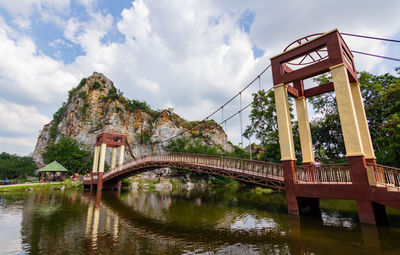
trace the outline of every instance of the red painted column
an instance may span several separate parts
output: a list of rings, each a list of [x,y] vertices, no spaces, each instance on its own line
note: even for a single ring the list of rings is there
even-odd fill
[[[353,156],[348,158],[352,181],[353,189],[354,194],[365,194],[369,193],[369,185],[367,173],[366,162],[367,162],[364,156]],[[357,200],[357,206],[360,223],[375,225],[381,224],[385,225],[387,221],[385,208],[384,205],[376,204],[370,200]],[[369,159],[370,162],[376,161],[373,159]]]
[[[282,161],[283,173],[285,184],[286,199],[287,199],[288,214],[295,215],[299,215],[299,210],[296,193],[295,186],[294,184],[296,179],[295,180],[295,175],[296,161],[294,160],[288,160],[286,161]]]
[[[375,215],[373,205],[371,201],[363,200],[357,200],[357,206],[360,223],[375,225],[377,224]]]
[[[102,182],[103,176],[103,172],[98,172],[98,179],[97,188],[97,192],[101,192],[103,187],[103,180]]]
[[[364,156],[349,156],[348,159],[351,176],[353,185],[354,185],[355,191],[356,192],[364,192],[368,189],[369,185],[368,181],[366,165],[366,161]]]

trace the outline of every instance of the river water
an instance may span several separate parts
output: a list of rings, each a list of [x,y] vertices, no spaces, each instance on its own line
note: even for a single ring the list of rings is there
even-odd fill
[[[146,191],[132,192],[103,192],[99,197],[80,190],[8,193],[0,193],[0,254],[341,254],[400,254],[400,216],[395,212],[389,215],[390,227],[376,227],[359,224],[354,203],[345,201],[322,201],[321,218],[311,217],[295,217],[287,215],[284,193],[264,193],[248,188],[207,188],[163,193]]]

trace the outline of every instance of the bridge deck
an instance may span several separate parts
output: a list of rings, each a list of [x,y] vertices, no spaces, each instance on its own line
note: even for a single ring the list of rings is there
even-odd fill
[[[206,173],[213,175],[225,176],[248,182],[279,189],[284,189],[284,181],[282,168],[281,164],[245,159],[220,156],[196,154],[189,154],[174,153],[170,154],[166,154],[146,157],[141,159],[124,164],[123,166],[117,167],[105,173],[102,179],[104,183],[109,182],[114,182],[151,169],[166,167],[191,170]],[[85,178],[85,184],[93,183],[95,181],[92,176]]]

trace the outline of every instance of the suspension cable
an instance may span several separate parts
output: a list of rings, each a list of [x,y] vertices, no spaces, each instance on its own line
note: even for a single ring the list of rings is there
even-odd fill
[[[224,119],[224,108],[222,106],[221,110],[222,114],[222,122]]]
[[[400,59],[398,58],[388,57],[374,54],[362,52],[360,51],[351,50],[352,53],[355,53],[369,56],[385,59],[396,61],[400,62]]]
[[[341,32],[343,33],[339,33],[346,36],[351,36],[356,37],[369,39],[378,40],[393,42],[400,43],[400,40],[399,40],[384,38],[369,36],[354,34],[349,33],[345,33]]]
[[[243,144],[243,126],[242,111],[242,95],[241,92],[239,97],[240,99],[240,129],[241,135],[240,133],[241,137],[241,143],[242,149],[244,145]]]
[[[186,129],[174,136],[167,139],[155,142],[153,145],[157,144],[161,142],[167,142],[172,140],[180,136],[189,131],[190,131],[199,125],[207,120],[217,112],[227,105],[228,104],[238,96],[250,86],[262,75],[271,67],[271,64],[269,64],[260,74],[249,83],[239,92],[224,104],[220,107],[218,108],[202,120],[197,123],[189,128]],[[250,104],[244,108],[242,109],[245,109],[252,104]],[[227,122],[223,121],[220,123],[225,123],[226,126],[226,123]]]

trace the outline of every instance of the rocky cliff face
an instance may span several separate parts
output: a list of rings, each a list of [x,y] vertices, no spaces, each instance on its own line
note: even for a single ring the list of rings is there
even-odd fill
[[[39,163],[43,163],[42,153],[51,142],[55,142],[64,135],[78,140],[89,149],[93,151],[96,136],[104,130],[111,129],[121,132],[126,136],[127,140],[125,156],[125,161],[129,161],[142,156],[165,151],[166,142],[160,142],[175,136],[187,129],[193,127],[190,131],[184,133],[181,137],[198,137],[206,144],[213,146],[220,146],[223,150],[232,151],[232,146],[228,143],[226,134],[220,126],[211,121],[195,125],[199,122],[189,122],[168,110],[164,110],[160,112],[151,110],[148,105],[143,102],[126,99],[119,90],[114,87],[113,83],[102,74],[94,72],[92,76],[83,79],[79,85],[70,91],[68,101],[55,113],[52,121],[43,127],[33,153],[34,160]]]

